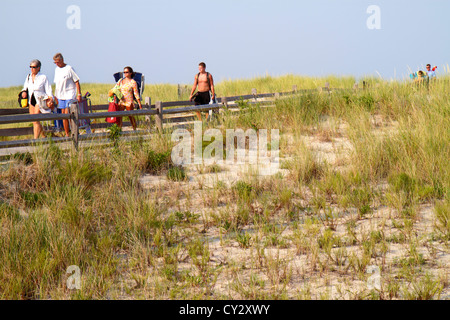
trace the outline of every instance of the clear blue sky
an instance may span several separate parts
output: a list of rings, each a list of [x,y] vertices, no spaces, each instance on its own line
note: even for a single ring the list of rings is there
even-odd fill
[[[74,67],[83,82],[113,83],[113,74],[128,65],[145,74],[147,83],[192,83],[199,62],[204,61],[216,80],[262,76],[267,73],[274,76],[290,73],[300,75],[318,76],[331,75],[380,75],[385,79],[407,77],[411,70],[416,71],[427,63],[437,65],[441,73],[450,60],[450,0],[316,0],[312,1],[286,0],[168,0],[164,1],[132,0],[117,1],[81,0],[2,0],[0,15],[0,68],[0,87],[21,85],[29,71],[29,62],[36,57],[43,63],[42,71],[52,82],[55,68],[51,57],[57,52],[62,52],[67,63]],[[66,23],[71,15],[65,11],[71,4],[80,7],[80,29],[69,30]],[[380,7],[380,29],[369,29],[365,23],[372,14],[365,12],[371,4]]]

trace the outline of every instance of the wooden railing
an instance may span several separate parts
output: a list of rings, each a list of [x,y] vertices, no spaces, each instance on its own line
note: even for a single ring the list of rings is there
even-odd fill
[[[186,117],[182,118],[164,117],[164,115],[183,114],[198,111],[206,111],[224,108],[229,109],[238,108],[238,100],[246,100],[249,104],[272,105],[275,99],[285,96],[296,94],[309,93],[321,91],[330,93],[335,90],[352,90],[350,89],[331,89],[328,84],[318,89],[308,89],[298,90],[296,85],[293,86],[293,90],[288,92],[282,92],[258,94],[256,89],[252,89],[252,93],[248,95],[239,95],[227,97],[221,97],[217,98],[217,103],[213,104],[195,106],[193,101],[172,101],[166,102],[158,101],[152,106],[150,97],[146,97],[145,102],[140,110],[109,112],[104,112],[108,109],[108,105],[94,105],[90,107],[93,112],[87,113],[79,113],[78,103],[72,104],[70,108],[70,113],[66,114],[42,114],[32,115],[28,113],[28,109],[0,109],[0,125],[41,121],[69,120],[71,131],[71,137],[56,137],[52,138],[52,142],[63,142],[72,141],[75,148],[78,150],[79,141],[93,139],[102,139],[107,137],[107,133],[80,134],[79,121],[85,119],[104,119],[110,117],[145,116],[144,127],[148,130],[138,130],[138,132],[147,131],[151,130],[150,116],[155,116],[155,128],[162,133],[164,121],[169,122],[186,120]],[[30,139],[28,140],[22,140],[4,141],[0,142],[0,148],[5,148],[21,146],[27,146],[39,143],[46,143],[49,139]],[[29,135],[33,133],[33,128],[28,127],[24,128],[10,128],[0,129],[0,136],[18,136]],[[91,123],[90,129],[107,128],[113,124],[106,123]],[[122,132],[122,135],[132,135],[136,132]],[[124,122],[123,126],[130,126],[130,122]]]

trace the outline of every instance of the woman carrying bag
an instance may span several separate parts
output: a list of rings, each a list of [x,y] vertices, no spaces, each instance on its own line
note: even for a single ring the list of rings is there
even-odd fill
[[[20,96],[24,99],[28,97],[29,114],[50,113],[55,106],[55,102],[53,99],[52,89],[46,76],[42,74],[39,74],[41,67],[41,62],[36,59],[31,61],[30,66],[31,73],[26,77],[23,89]],[[40,135],[44,136],[42,125],[37,121],[33,123],[33,127],[34,139],[38,139]]]

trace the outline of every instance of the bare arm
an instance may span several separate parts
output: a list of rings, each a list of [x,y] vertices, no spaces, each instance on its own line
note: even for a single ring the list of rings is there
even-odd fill
[[[214,83],[213,78],[211,74],[209,74],[210,80],[210,88],[212,96],[212,100],[213,99],[215,98],[215,94]]]
[[[75,82],[75,83],[77,90],[77,98],[78,102],[81,102],[82,101],[81,88],[79,81]]]
[[[141,109],[142,109],[141,98],[138,91],[137,83],[134,80],[133,85],[133,93],[135,97],[140,108]]]
[[[194,84],[191,91],[190,95],[189,100],[191,100],[194,92],[198,84],[198,80],[197,75],[195,77]]]

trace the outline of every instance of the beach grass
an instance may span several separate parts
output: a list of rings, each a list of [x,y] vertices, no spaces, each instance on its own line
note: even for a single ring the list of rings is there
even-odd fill
[[[171,161],[171,128],[148,139],[129,142],[120,139],[106,147],[86,147],[78,151],[61,149],[56,143],[41,147],[35,152],[13,157],[0,169],[0,299],[372,299],[441,299],[449,296],[448,267],[450,228],[449,208],[450,170],[450,108],[448,80],[447,76],[427,87],[373,79],[368,89],[300,94],[277,100],[272,108],[247,104],[244,100],[238,113],[222,112],[212,122],[204,123],[204,129],[279,129],[281,166],[277,174],[265,177],[249,170],[241,176],[225,165],[214,164],[177,167]],[[289,75],[245,80],[228,80],[217,83],[217,92],[224,95],[249,94],[254,87],[260,92],[289,91],[295,83],[299,88],[316,88],[329,81],[331,87],[353,88],[354,78],[336,77],[312,79]],[[178,100],[177,85],[149,85],[145,91],[154,101]],[[107,91],[110,86],[85,84],[82,88],[97,97]],[[2,101],[13,100],[18,88],[0,89]],[[79,269],[80,287],[73,288],[75,276],[71,266]]]

